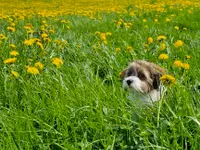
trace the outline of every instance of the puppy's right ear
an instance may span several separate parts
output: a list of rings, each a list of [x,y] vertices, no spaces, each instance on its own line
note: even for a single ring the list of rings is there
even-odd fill
[[[123,70],[123,71],[119,73],[120,78],[123,79],[124,79],[126,71],[128,70],[126,69]]]

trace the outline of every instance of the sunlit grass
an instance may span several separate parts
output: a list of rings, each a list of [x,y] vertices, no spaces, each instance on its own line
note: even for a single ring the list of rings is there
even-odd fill
[[[3,1],[0,5],[2,9],[0,13],[0,92],[0,110],[1,114],[0,121],[0,149],[7,149],[198,149],[200,137],[199,121],[200,117],[199,88],[200,84],[199,73],[200,73],[198,52],[200,47],[199,1],[189,1],[137,1],[133,4],[130,0],[124,1],[86,1],[52,1],[48,0],[40,1],[25,0],[27,1],[14,1],[10,3]],[[160,65],[167,70],[167,74],[161,78],[163,82],[168,83],[167,92],[163,99],[152,107],[139,108],[127,98],[128,93],[122,89],[119,74],[129,62],[136,59],[143,59],[151,61]]]

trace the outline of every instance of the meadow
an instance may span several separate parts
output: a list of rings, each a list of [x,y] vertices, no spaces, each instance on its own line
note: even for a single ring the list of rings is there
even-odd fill
[[[197,150],[200,146],[200,67],[199,63],[200,57],[200,2],[192,0],[165,1],[153,0],[146,1],[114,0],[85,0],[67,1],[59,0],[55,1],[47,0],[15,0],[11,2],[1,0],[0,5],[0,121],[0,149],[14,150],[19,149],[49,149],[53,150],[100,149],[114,150],[119,149],[171,149],[176,150],[180,149]],[[162,81],[166,86],[167,92],[160,101],[152,106],[142,107],[135,106],[133,101],[128,100],[128,92],[124,91],[121,86],[120,73],[130,61],[137,59],[144,59],[158,64],[167,70],[167,74],[163,76]]]

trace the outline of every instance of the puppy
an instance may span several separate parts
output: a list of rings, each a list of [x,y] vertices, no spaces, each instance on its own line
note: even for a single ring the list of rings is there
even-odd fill
[[[122,81],[123,79],[122,85],[124,89],[129,90],[130,93],[129,98],[135,101],[140,102],[142,101],[143,103],[152,104],[152,102],[160,100],[161,94],[163,93],[164,89],[163,85],[161,83],[159,78],[165,73],[164,69],[154,63],[143,60],[136,60],[129,64],[127,68],[126,69],[122,71],[121,75]]]

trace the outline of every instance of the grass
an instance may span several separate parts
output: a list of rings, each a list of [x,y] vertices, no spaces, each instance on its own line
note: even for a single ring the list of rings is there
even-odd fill
[[[126,149],[198,149],[200,137],[200,115],[199,88],[200,82],[199,73],[200,73],[198,52],[200,48],[199,29],[199,9],[187,7],[180,10],[179,8],[173,9],[166,8],[167,12],[155,12],[157,11],[135,13],[135,17],[125,13],[108,13],[102,12],[91,17],[78,15],[64,15],[53,17],[42,17],[37,15],[30,17],[25,16],[24,20],[17,19],[12,16],[0,20],[0,32],[8,38],[4,40],[0,40],[0,72],[1,70],[0,79],[0,149],[7,149]],[[123,70],[127,63],[136,59],[143,59],[155,62],[167,69],[169,74],[173,75],[176,79],[176,84],[168,88],[167,93],[162,100],[151,107],[138,108],[133,102],[127,99],[128,93],[121,88],[121,82],[118,74]],[[16,50],[20,53],[15,64],[4,64],[4,60],[11,57],[9,53],[12,49],[9,44],[16,44]],[[25,65],[34,66],[34,63],[39,61],[44,65],[44,69],[37,75],[28,74]],[[45,50],[43,50],[35,44],[28,46],[24,46],[24,41],[31,38],[39,38]],[[185,63],[189,63],[190,68],[187,70],[173,66],[174,60],[180,60]],[[166,47],[163,51],[159,50],[160,42],[156,41],[159,35],[163,35],[168,38],[161,43],[166,43]],[[127,23],[133,23],[129,29],[123,26],[117,27],[113,20],[119,21],[121,19]],[[52,64],[52,58],[57,57],[63,60],[64,64],[58,68]],[[45,26],[46,32],[51,41],[46,43],[42,36],[41,25]],[[32,24],[35,32],[29,35],[24,28],[28,23]],[[106,33],[111,32],[112,36],[106,35],[107,44],[104,43],[97,32]],[[153,37],[154,42],[149,45],[149,51],[144,45],[147,41],[147,37]],[[173,44],[178,40],[185,42],[183,47],[175,48]],[[10,26],[11,22],[15,22],[15,32],[8,31],[6,27]],[[166,60],[159,60],[158,56],[163,53],[167,54],[170,58]],[[15,77],[10,74],[11,70],[15,70],[19,73],[19,77]],[[52,41],[61,39],[61,44],[57,44]],[[61,20],[71,21],[68,23],[61,23]],[[128,51],[127,46],[131,46],[133,50]],[[55,33],[49,33],[49,29],[53,29]],[[171,22],[166,22],[166,18],[170,18]],[[121,48],[119,52],[114,51],[117,48]],[[179,27],[179,30],[174,29],[175,25]],[[188,55],[192,57],[189,59],[185,58]],[[15,21],[8,21],[11,17]],[[131,6],[126,9],[135,9]],[[157,24],[153,19],[158,19]],[[188,13],[189,9],[193,13]],[[148,22],[143,22],[144,18]],[[41,22],[46,19],[46,23]],[[102,19],[98,19],[100,15]],[[66,26],[70,27],[68,30]]]

